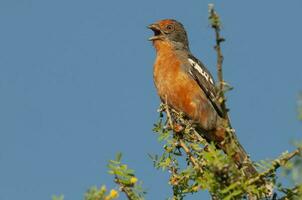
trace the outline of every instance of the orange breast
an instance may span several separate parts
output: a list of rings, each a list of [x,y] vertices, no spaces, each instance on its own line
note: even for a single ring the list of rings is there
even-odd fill
[[[160,47],[157,47],[157,56],[154,67],[154,80],[158,93],[160,97],[163,102],[167,101],[170,106],[179,111],[183,112],[193,120],[200,123],[201,127],[206,130],[210,130],[214,128],[216,124],[216,116],[211,105],[209,103],[201,88],[199,86],[196,81],[189,77],[189,75],[181,69],[182,62],[174,52],[169,44],[161,44]]]

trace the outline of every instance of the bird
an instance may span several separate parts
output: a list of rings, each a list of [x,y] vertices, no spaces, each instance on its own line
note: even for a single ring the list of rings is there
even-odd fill
[[[235,132],[225,128],[226,120],[222,112],[221,104],[218,100],[218,90],[215,85],[215,81],[210,72],[201,61],[194,57],[189,48],[189,43],[186,30],[181,23],[173,19],[163,19],[151,24],[147,27],[152,30],[154,35],[148,39],[152,42],[156,52],[156,56],[153,69],[153,77],[156,89],[161,101],[165,103],[170,107],[182,113],[196,124],[198,129],[206,139],[207,141],[212,142],[223,151],[233,159],[238,168],[243,169],[244,173],[247,177],[251,177],[257,175],[257,171],[246,152],[238,140]]]

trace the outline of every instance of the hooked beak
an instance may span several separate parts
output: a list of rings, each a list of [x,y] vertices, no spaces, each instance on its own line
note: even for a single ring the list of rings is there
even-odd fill
[[[150,29],[154,32],[154,36],[153,36],[148,39],[149,41],[153,41],[156,40],[161,39],[162,33],[158,24],[151,24],[148,26],[146,27]]]

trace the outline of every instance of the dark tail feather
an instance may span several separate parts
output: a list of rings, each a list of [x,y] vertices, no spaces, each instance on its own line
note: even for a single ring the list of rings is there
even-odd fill
[[[239,142],[235,133],[233,130],[227,130],[224,128],[219,128],[214,131],[209,133],[203,134],[208,141],[211,142],[215,142],[218,148],[222,149],[227,155],[231,156],[233,160],[238,167],[238,168],[243,170],[248,179],[249,178],[258,174],[258,173],[248,155],[242,146]],[[199,133],[206,132],[199,129],[198,131]]]
[[[231,135],[230,138],[231,139],[226,139],[225,144],[222,145],[222,150],[223,148],[224,152],[231,156],[238,167],[238,168],[243,169],[244,172],[247,177],[249,178],[258,174],[258,173],[255,167],[250,159],[248,155],[242,146],[239,142],[235,134],[236,133],[230,133],[227,135]]]

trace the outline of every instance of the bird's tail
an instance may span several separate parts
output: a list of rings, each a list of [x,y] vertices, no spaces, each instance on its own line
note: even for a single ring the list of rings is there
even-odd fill
[[[253,176],[256,176],[258,173],[255,167],[243,147],[239,142],[236,135],[234,130],[230,128],[223,128],[227,126],[221,126],[221,128],[218,128],[209,134],[206,135],[206,138],[210,141],[215,141],[216,145],[221,149],[229,156],[230,156],[238,167],[240,169],[242,169],[246,177],[249,178]]]
[[[197,130],[208,134],[203,134],[205,138],[209,141],[214,141],[217,147],[222,150],[229,156],[230,156],[239,169],[242,170],[247,179],[259,175],[256,169],[245,150],[238,140],[234,130],[231,128],[229,123],[223,120],[223,123],[220,123],[214,131],[207,132],[202,130],[198,128]],[[261,179],[259,183],[265,187],[265,197],[272,197],[274,184],[265,180]],[[248,194],[248,200],[254,200],[259,198],[252,194]],[[228,126],[230,128],[224,128]]]
[[[233,129],[226,129],[225,132],[225,139],[219,144],[221,149],[228,155],[230,155],[234,162],[235,162],[239,169],[242,169],[245,175],[245,176],[249,178],[258,174],[258,173],[249,156],[243,147],[240,143]]]
[[[217,146],[223,150],[227,155],[231,156],[231,157],[238,167],[240,169],[242,169],[246,177],[249,178],[256,176],[259,174],[249,157],[242,145],[239,142],[236,135],[234,130],[230,128],[222,128],[221,130],[217,129],[215,134],[213,135],[219,136],[223,136],[224,139],[217,143]],[[260,179],[261,183],[260,184],[264,186],[266,190],[265,195],[267,198],[272,197],[273,193],[273,189],[274,185],[273,182],[267,181],[263,179],[264,180]],[[254,197],[254,195],[249,194],[248,196],[248,200],[259,199]]]

